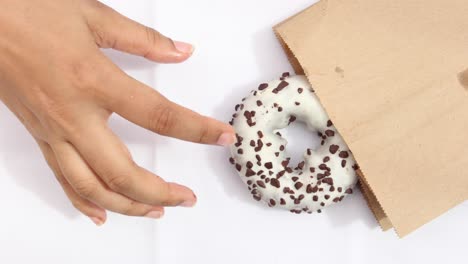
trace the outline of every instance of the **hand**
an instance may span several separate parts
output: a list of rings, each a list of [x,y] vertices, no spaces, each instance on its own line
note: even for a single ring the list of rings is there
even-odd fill
[[[128,76],[103,55],[99,48],[110,48],[141,56],[156,62],[173,63],[185,61],[193,52],[192,46],[182,42],[175,42],[155,31],[123,16],[96,0],[54,0],[32,1],[2,0],[0,14],[0,98],[19,119],[36,140],[48,163],[68,197],[76,208],[100,226],[106,221],[106,210],[128,215],[158,218],[163,215],[165,206],[193,206],[196,202],[196,197],[190,189],[184,186],[168,182],[135,164],[127,148],[106,125],[111,113],[116,113],[136,124],[159,134],[199,143],[228,146],[234,142],[234,130],[228,125],[200,115],[173,103],[154,90]]]

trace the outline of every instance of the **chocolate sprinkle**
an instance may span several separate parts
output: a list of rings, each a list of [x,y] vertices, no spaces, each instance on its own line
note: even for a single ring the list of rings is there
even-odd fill
[[[263,90],[267,88],[268,88],[268,84],[264,83],[260,84],[260,85],[258,89],[259,90]]]
[[[300,182],[296,182],[298,183],[295,183],[294,188],[295,186],[296,190],[299,190],[303,185],[304,184]]]
[[[278,188],[280,188],[280,183],[277,179],[273,178],[270,180],[270,184],[275,187]]]
[[[347,163],[347,161],[346,160],[342,160],[341,165],[344,169],[345,168]]]
[[[246,175],[244,176],[249,177],[256,175],[256,172],[250,169],[247,169],[246,171]]]
[[[272,162],[268,162],[264,164],[265,168],[270,169],[274,168],[273,167],[273,166]]]
[[[286,171],[284,170],[277,173],[277,179],[281,178],[283,175],[284,177],[284,175]]]
[[[286,203],[286,201],[282,198],[280,198],[280,203],[281,205],[285,205]]]
[[[303,88],[298,88],[297,91],[300,95],[303,91]]]
[[[285,81],[281,81],[277,87],[272,90],[273,93],[277,94],[282,90],[289,85],[289,83]]]
[[[255,152],[257,152],[261,151],[261,150],[263,147],[263,143],[260,138],[259,140],[258,138],[257,143],[257,147],[254,148]]]
[[[269,202],[271,206],[275,206],[276,204],[275,200],[271,199],[270,200]]]
[[[327,170],[325,171],[329,170],[329,169],[326,164],[323,164],[323,163],[319,165],[319,169],[322,170]]]
[[[253,163],[249,161],[246,163],[246,167],[250,169],[253,167]]]
[[[294,122],[297,118],[296,117],[292,115],[293,116],[290,116],[288,125]]]
[[[325,178],[321,181],[324,183],[326,183],[330,185],[333,185],[333,178]]]
[[[266,188],[266,186],[264,182],[259,180],[256,182],[258,186],[262,188]]]
[[[338,145],[330,145],[329,150],[331,154],[334,154],[338,151],[339,147]]]
[[[346,151],[342,151],[339,153],[339,157],[345,159],[349,157],[349,153]]]
[[[300,162],[297,166],[298,169],[302,170],[303,169],[305,165],[305,161],[301,161],[303,162]]]
[[[262,131],[258,131],[257,134],[259,138],[263,138],[263,134]]]
[[[256,101],[257,106],[261,106],[264,104],[259,100]]]
[[[325,133],[328,137],[333,137],[335,134],[336,133],[332,130],[326,130]]]

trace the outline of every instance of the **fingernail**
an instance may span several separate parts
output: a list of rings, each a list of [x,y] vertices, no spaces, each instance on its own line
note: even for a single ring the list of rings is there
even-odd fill
[[[235,135],[231,133],[222,133],[218,139],[217,144],[217,145],[224,146],[229,146],[235,142]]]
[[[180,204],[179,205],[179,206],[184,207],[194,207],[196,203],[196,199],[194,200],[189,200],[185,201]]]
[[[144,216],[146,217],[156,219],[158,219],[162,217],[163,216],[163,212],[159,211],[151,211]]]
[[[94,223],[95,224],[98,226],[101,226],[105,223],[103,221],[96,217],[90,217],[90,218]]]
[[[183,53],[190,54],[192,54],[194,50],[194,48],[191,44],[179,41],[174,41],[174,45],[177,50]]]

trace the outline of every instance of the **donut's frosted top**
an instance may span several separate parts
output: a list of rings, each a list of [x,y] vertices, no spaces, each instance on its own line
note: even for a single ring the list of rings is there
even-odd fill
[[[323,207],[341,201],[347,194],[352,193],[352,189],[357,181],[356,170],[357,166],[351,152],[333,125],[312,89],[304,76],[297,76],[289,77],[285,73],[282,78],[267,84],[262,84],[237,106],[231,122],[236,132],[237,141],[231,148],[232,157],[230,161],[248,187],[254,199],[265,202],[270,206],[280,207],[291,211],[295,213],[320,211]],[[305,145],[304,154],[304,160],[298,164],[291,164],[286,152],[287,142],[278,131],[293,122],[304,122],[311,131],[311,136],[321,138],[321,144],[318,149],[308,149]]]

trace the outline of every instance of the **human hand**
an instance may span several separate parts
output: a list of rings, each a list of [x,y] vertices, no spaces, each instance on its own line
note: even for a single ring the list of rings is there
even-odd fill
[[[0,99],[21,121],[37,142],[51,168],[68,197],[76,208],[100,226],[106,221],[106,210],[128,215],[158,218],[163,215],[165,206],[193,206],[196,202],[196,197],[190,188],[174,183],[170,183],[135,164],[125,145],[108,127],[107,122],[113,112],[136,124],[159,134],[193,142],[227,146],[234,142],[234,130],[228,125],[200,115],[170,101],[157,92],[127,75],[102,54],[100,48],[110,48],[141,56],[153,61],[167,63],[183,62],[194,52],[192,46],[182,42],[174,42],[156,31],[130,20],[96,0],[54,0],[32,1],[2,0],[0,13]]]

